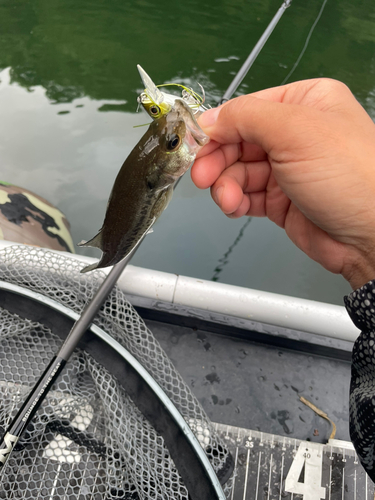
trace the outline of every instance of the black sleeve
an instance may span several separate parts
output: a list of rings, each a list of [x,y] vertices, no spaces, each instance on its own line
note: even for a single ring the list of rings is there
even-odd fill
[[[350,436],[359,458],[364,468],[372,480],[375,482],[375,353],[375,279],[344,298],[347,311],[355,325],[362,331],[354,345],[352,355],[351,381],[350,388]]]

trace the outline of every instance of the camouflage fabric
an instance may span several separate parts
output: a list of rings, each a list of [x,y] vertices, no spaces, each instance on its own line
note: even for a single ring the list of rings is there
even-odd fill
[[[70,225],[63,213],[52,205],[46,200],[28,190],[0,181],[0,239],[58,250],[66,251],[74,253],[74,247],[70,232]]]

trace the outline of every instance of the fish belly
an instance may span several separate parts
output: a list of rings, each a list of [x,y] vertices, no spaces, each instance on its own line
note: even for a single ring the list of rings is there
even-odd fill
[[[169,187],[159,192],[154,193],[146,198],[135,215],[134,213],[132,223],[128,227],[126,231],[120,232],[120,237],[117,242],[111,229],[107,230],[106,223],[103,228],[103,255],[97,267],[104,267],[113,265],[125,258],[139,243],[150,230],[154,223],[168,205],[173,193],[173,188]]]

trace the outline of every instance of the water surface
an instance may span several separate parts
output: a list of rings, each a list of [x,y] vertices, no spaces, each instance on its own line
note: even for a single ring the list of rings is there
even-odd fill
[[[82,0],[58,2],[54,0],[24,1],[3,1],[0,6],[0,144],[1,178],[34,191],[58,206],[66,215],[71,224],[74,243],[91,238],[101,226],[109,193],[121,164],[146,129],[133,126],[147,122],[145,115],[136,113],[136,95],[142,90],[136,66],[139,62],[156,82],[179,81],[196,86],[197,81],[204,85],[210,104],[216,104],[280,5],[281,0],[219,0],[172,2]],[[296,249],[281,230],[266,219],[253,219],[244,229],[245,219],[231,221],[222,215],[206,191],[196,190],[187,173],[178,187],[172,203],[135,255],[133,264],[155,269],[340,304],[349,287],[341,277],[331,275]],[[312,34],[304,55],[289,81],[324,76],[343,80],[375,119],[375,6],[372,0],[357,2],[328,0]],[[323,5],[323,0],[294,0],[237,93],[245,93],[280,84],[292,68]]]

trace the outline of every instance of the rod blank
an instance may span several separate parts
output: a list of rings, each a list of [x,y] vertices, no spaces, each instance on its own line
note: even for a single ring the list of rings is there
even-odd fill
[[[262,49],[271,34],[281,18],[286,9],[291,5],[292,0],[285,0],[271,21],[251,52],[239,71],[226,91],[221,99],[220,104],[222,104],[230,99],[239,86],[246,75]]]

